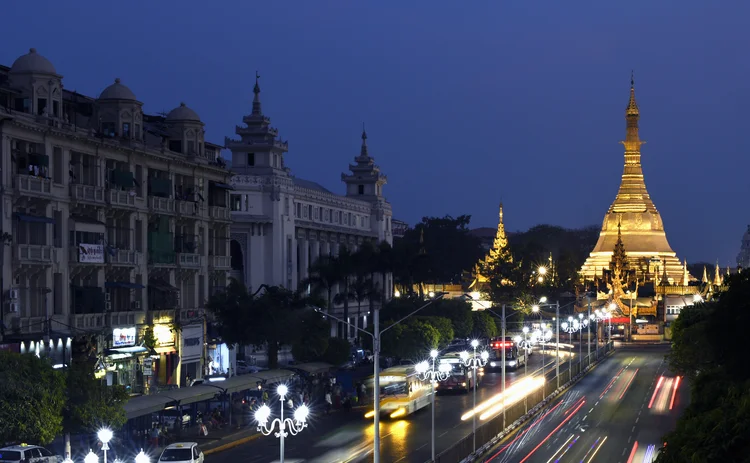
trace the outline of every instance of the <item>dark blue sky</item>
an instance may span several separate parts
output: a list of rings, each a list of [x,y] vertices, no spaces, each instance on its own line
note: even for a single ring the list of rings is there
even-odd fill
[[[542,222],[572,227],[599,223],[616,193],[623,164],[624,117],[631,69],[635,69],[637,97],[640,106],[644,169],[649,190],[663,217],[671,245],[681,258],[734,263],[741,237],[750,221],[750,192],[747,129],[750,104],[750,62],[748,58],[750,3],[746,0],[518,1],[320,1],[203,0],[106,2],[75,0],[76,8],[62,9],[63,2],[38,0],[5,4],[0,62],[7,65],[34,46],[65,76],[65,87],[95,96],[117,76],[154,112],[171,109],[183,101],[202,115],[210,139],[221,144],[250,109],[254,71],[260,69],[264,110],[291,145],[285,161],[297,176],[313,180],[341,193],[340,174],[358,152],[361,123],[366,121],[371,153],[390,179],[385,191],[397,217],[414,224],[423,215],[472,214],[474,226],[496,226],[497,202],[504,201],[508,230],[521,230]]]

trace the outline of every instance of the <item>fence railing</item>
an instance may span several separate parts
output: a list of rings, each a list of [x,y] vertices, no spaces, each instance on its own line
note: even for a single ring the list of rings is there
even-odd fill
[[[570,367],[560,372],[560,388],[553,391],[545,397],[543,388],[532,392],[523,400],[506,407],[504,415],[501,411],[497,416],[477,426],[476,433],[477,451],[474,455],[474,440],[471,432],[453,445],[436,456],[435,463],[451,463],[469,461],[479,457],[510,431],[548,402],[553,399],[567,387],[572,380],[576,381],[581,372],[585,372],[592,365],[605,358],[608,353],[613,350],[613,342],[599,348],[599,353],[595,350],[589,355],[582,355],[579,361],[561,361],[560,366]],[[557,377],[554,369],[545,375],[546,385],[557,385]]]

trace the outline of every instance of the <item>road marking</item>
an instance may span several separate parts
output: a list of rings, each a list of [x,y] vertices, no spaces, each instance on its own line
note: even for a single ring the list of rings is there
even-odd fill
[[[633,426],[631,432],[634,432],[635,430],[635,426]]]
[[[628,439],[628,444],[631,442],[632,438],[632,437],[631,435]]]
[[[448,431],[445,432],[438,437],[442,437],[448,433]]]
[[[589,412],[590,413],[595,409],[592,407]]]
[[[585,415],[583,419],[581,420],[584,421],[585,421],[588,416],[589,415]]]
[[[598,405],[599,401],[598,400],[595,404],[595,406]]]
[[[621,456],[625,456],[624,455],[627,451],[627,447],[625,448],[624,449],[621,455]]]

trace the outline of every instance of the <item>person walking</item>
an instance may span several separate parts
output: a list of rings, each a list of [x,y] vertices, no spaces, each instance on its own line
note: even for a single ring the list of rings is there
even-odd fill
[[[325,395],[326,410],[326,414],[330,414],[331,409],[333,404],[331,395],[330,391],[327,391]]]

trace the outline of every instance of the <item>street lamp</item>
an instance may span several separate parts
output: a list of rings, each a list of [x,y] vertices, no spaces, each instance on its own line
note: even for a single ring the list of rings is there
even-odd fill
[[[383,334],[390,329],[437,301],[443,298],[447,293],[443,292],[434,293],[428,302],[382,330],[380,330],[380,307],[376,303],[373,308],[373,332],[370,332],[348,322],[323,311],[321,308],[314,308],[315,311],[321,313],[325,316],[351,327],[360,332],[369,335],[373,340],[373,357],[374,379],[373,393],[374,409],[374,436],[373,463],[380,463],[380,431],[379,427],[380,419],[380,367],[379,363],[380,351],[380,341]]]
[[[572,339],[573,333],[577,332],[582,328],[578,320],[571,316],[569,316],[567,322],[563,322],[560,326],[564,332],[569,333],[569,340],[571,344],[571,348],[569,350],[569,372],[570,376],[569,379],[572,379]]]
[[[584,317],[583,313],[578,313],[580,330],[579,339],[579,365],[581,365],[582,359],[582,332],[584,327],[586,327],[589,334],[591,333],[588,330],[589,319]],[[590,344],[589,349],[588,355],[590,355]]]
[[[72,459],[70,457],[66,457],[63,461],[63,463],[74,463]]]
[[[296,408],[293,415],[293,420],[290,418],[284,418],[284,399],[288,392],[287,386],[282,384],[277,387],[276,392],[280,399],[280,417],[273,419],[268,425],[268,421],[271,415],[271,408],[264,404],[256,410],[254,416],[258,424],[257,430],[267,436],[274,432],[275,437],[280,438],[280,462],[284,463],[284,440],[289,434],[296,435],[307,427],[307,418],[309,414],[309,410],[307,406],[303,404]],[[275,430],[278,426],[278,431]]]
[[[90,449],[89,453],[85,456],[84,461],[84,463],[98,463],[99,461],[98,455],[97,455]]]
[[[141,451],[136,455],[135,459],[135,463],[150,463],[150,458],[144,452],[142,448]]]
[[[479,345],[479,341],[475,339],[471,341],[471,346],[474,350],[472,355],[465,351],[461,352],[460,356],[463,361],[465,366],[473,371],[473,408],[476,409],[476,402],[477,378],[478,369],[485,366],[489,358],[489,354],[486,350],[481,352],[481,354],[477,355],[477,349]],[[473,450],[476,451],[476,412],[473,415]]]
[[[439,364],[436,370],[436,360],[438,355],[438,351],[433,349],[430,353],[431,362],[423,361],[417,364],[415,369],[421,381],[430,381],[431,387],[431,409],[432,414],[431,421],[431,461],[435,461],[435,383],[445,380],[450,377],[451,370],[451,366],[446,363]]]
[[[108,443],[110,442],[113,437],[113,432],[108,428],[103,428],[98,431],[97,435],[98,439],[103,443],[102,447],[103,453],[104,463],[107,463],[107,452],[109,449]]]

